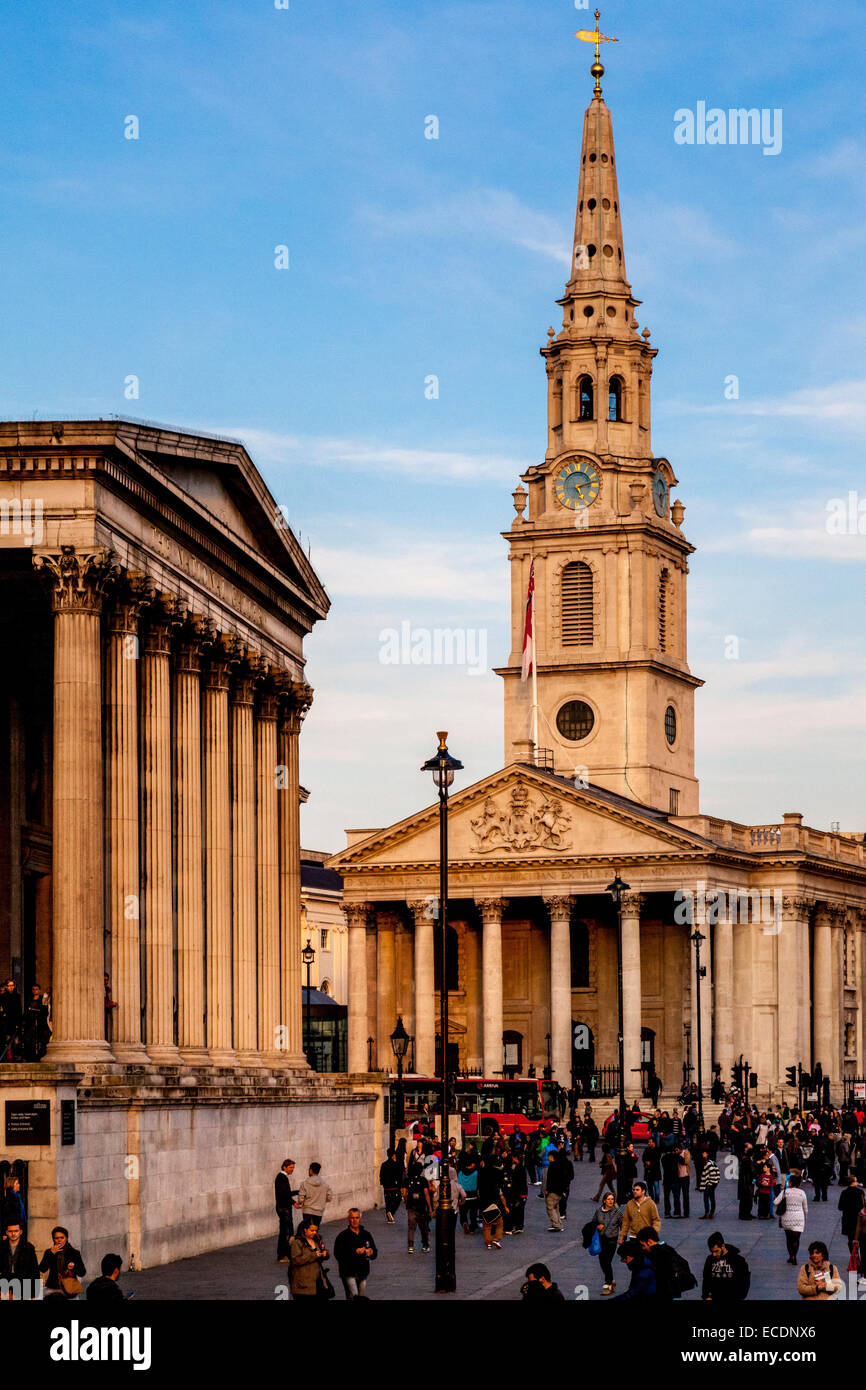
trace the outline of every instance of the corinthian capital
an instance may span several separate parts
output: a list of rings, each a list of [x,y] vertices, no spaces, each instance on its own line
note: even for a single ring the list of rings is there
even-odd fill
[[[495,925],[501,922],[503,902],[501,898],[496,897],[476,898],[476,904],[484,926]]]
[[[101,613],[105,588],[118,571],[115,554],[104,546],[88,552],[78,551],[73,545],[64,545],[59,552],[40,553],[33,556],[34,568],[50,580],[53,612],[58,613],[87,613],[96,614]]]
[[[814,905],[814,899],[801,895],[784,894],[781,899],[782,912],[785,919],[800,920],[807,919]]]
[[[571,895],[545,895],[543,900],[547,908],[551,921],[557,920],[570,919],[571,910],[574,900]]]
[[[348,928],[361,927],[366,929],[372,906],[367,902],[351,902],[343,904],[342,908]]]
[[[281,704],[280,709],[283,726],[289,733],[296,734],[300,732],[300,728],[312,702],[314,690],[305,681],[293,681],[285,674],[280,683]]]
[[[622,902],[622,913],[624,917],[639,917],[645,899],[645,895],[639,892],[628,892],[623,895]]]

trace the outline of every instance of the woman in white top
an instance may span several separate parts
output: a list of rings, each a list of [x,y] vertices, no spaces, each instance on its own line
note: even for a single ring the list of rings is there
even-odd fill
[[[801,1173],[796,1169],[789,1174],[788,1185],[774,1198],[774,1206],[778,1209],[784,1202],[784,1210],[781,1215],[781,1226],[785,1233],[789,1264],[795,1264],[801,1236],[805,1228],[805,1222],[808,1211],[808,1203],[805,1193],[800,1189]]]

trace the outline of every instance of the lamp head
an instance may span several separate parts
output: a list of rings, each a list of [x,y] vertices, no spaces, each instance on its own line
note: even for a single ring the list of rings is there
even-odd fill
[[[422,765],[421,771],[428,771],[432,773],[434,784],[440,791],[453,783],[455,771],[463,769],[463,763],[450,755],[447,748],[447,731],[441,731],[436,734],[439,742],[436,754]]]
[[[316,957],[315,949],[312,947],[310,938],[308,937],[307,942],[301,953],[303,964],[308,967],[312,966]]]

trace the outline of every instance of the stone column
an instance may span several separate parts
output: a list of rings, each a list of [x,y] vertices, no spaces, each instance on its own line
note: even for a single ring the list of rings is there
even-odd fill
[[[825,1076],[830,1076],[832,1082],[838,1083],[839,1079],[834,1061],[838,1053],[837,1035],[841,1024],[835,987],[834,928],[839,911],[836,906],[821,902],[816,910],[813,943],[813,1029],[814,1064],[820,1063]]]
[[[259,1061],[257,997],[255,760],[253,726],[254,686],[258,670],[255,657],[248,658],[236,674],[231,703],[232,735],[232,862],[234,1041],[239,1063],[255,1066]]]
[[[204,807],[205,850],[207,1027],[207,1045],[210,1058],[215,1065],[229,1067],[236,1061],[232,1045],[232,931],[230,781],[228,696],[231,669],[240,654],[240,644],[234,635],[222,634],[212,648],[204,683],[203,707]]]
[[[544,898],[550,917],[550,988],[551,1010],[551,1062],[554,1079],[565,1089],[570,1088],[572,1079],[571,974],[570,924],[573,900],[572,896],[552,896]]]
[[[642,1089],[641,1062],[641,987],[640,918],[643,896],[636,891],[624,894],[622,907],[623,1033],[624,1078],[626,1103],[631,1105],[635,1097],[640,1097]]]
[[[278,791],[280,889],[280,958],[282,1039],[285,1065],[297,1068],[307,1067],[303,1048],[302,997],[299,740],[301,725],[312,700],[313,690],[302,682],[287,682],[282,689],[278,727],[279,772]]]
[[[181,632],[175,667],[176,761],[177,932],[178,990],[178,1045],[184,1060],[192,1066],[208,1063],[205,1011],[205,940],[202,841],[202,788],[201,651],[214,641],[215,633],[210,620],[195,618]]]
[[[734,983],[733,1021],[734,1027],[734,1060],[738,1060],[742,1053],[743,1060],[755,1063],[753,1018],[754,998],[754,965],[753,934],[756,929],[748,919],[748,910],[745,914],[745,921],[738,911],[733,926],[733,961]],[[726,1086],[732,1085],[732,1077],[729,1071],[721,1077]]]
[[[434,931],[433,904],[430,898],[410,904],[414,920],[414,997],[415,1019],[415,1059],[417,1072],[421,1075],[430,1076],[434,1075],[435,1059],[435,1036]]]
[[[485,898],[476,901],[482,920],[483,1059],[484,1075],[490,1077],[503,1071],[503,1000],[501,923],[502,903],[501,898]]]
[[[368,1072],[367,1047],[368,1024],[367,981],[367,921],[370,910],[369,903],[345,903],[343,910],[347,925],[348,945],[348,1073],[364,1073]]]
[[[146,979],[145,1028],[147,1052],[153,1062],[178,1066],[182,1060],[175,1041],[175,981],[172,838],[171,658],[173,630],[181,618],[178,600],[171,594],[162,594],[149,612],[143,647],[142,676],[142,700],[144,819],[145,975]]]
[[[280,1061],[282,1036],[280,961],[280,882],[279,867],[277,722],[278,696],[269,683],[261,687],[255,725],[257,794],[257,862],[259,1049],[272,1060]]]
[[[390,1035],[396,1024],[396,941],[397,913],[391,910],[377,909],[375,916],[376,926],[378,999],[376,1037],[376,1057],[379,1068],[387,1072],[391,1070],[394,1061],[390,1041]]]
[[[777,1064],[777,1081],[788,1101],[796,1101],[796,1091],[785,1087],[785,1071],[790,1066],[801,1062],[806,1069],[810,1070],[809,1005],[809,920],[812,903],[808,899],[786,895],[781,898],[779,915],[777,921],[762,923],[762,931],[776,934],[776,982],[778,1051]]]
[[[92,1062],[111,1061],[111,1053],[104,1036],[103,845],[103,767],[100,615],[103,591],[113,557],[105,548],[86,553],[64,545],[58,553],[33,555],[33,565],[51,581],[54,624],[53,757],[53,979],[53,1036],[47,1052],[47,1061]]]
[[[153,599],[152,586],[142,575],[128,574],[118,583],[108,618],[106,689],[106,755],[108,896],[107,913],[111,938],[112,993],[118,1004],[112,1020],[112,1048],[119,1062],[142,1065],[149,1060],[142,1042],[140,927],[141,894],[140,855],[139,750],[138,677],[140,653],[138,630],[141,608]]]
[[[722,1081],[729,1084],[735,1056],[734,1043],[734,968],[733,921],[730,904],[730,895],[726,894],[724,909],[720,911],[714,930],[713,971],[713,1029],[715,1045],[715,1061],[720,1064]],[[705,1081],[706,1090],[713,1080]]]

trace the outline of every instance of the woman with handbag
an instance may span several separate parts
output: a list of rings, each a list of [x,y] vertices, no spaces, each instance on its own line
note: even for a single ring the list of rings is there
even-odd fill
[[[318,1234],[319,1227],[317,1219],[310,1219],[307,1224],[302,1226],[290,1243],[290,1289],[293,1300],[300,1298],[333,1297],[334,1292],[322,1267],[328,1253]]]
[[[590,1254],[597,1254],[605,1282],[602,1288],[602,1295],[611,1295],[616,1287],[613,1272],[613,1259],[617,1248],[624,1212],[617,1205],[613,1193],[605,1192],[600,1205],[596,1210],[593,1220],[596,1228],[589,1248]]]
[[[789,1173],[787,1185],[774,1199],[774,1206],[780,1217],[780,1225],[785,1234],[788,1256],[787,1263],[795,1264],[801,1236],[805,1228],[805,1220],[808,1213],[808,1201],[800,1186],[802,1176],[798,1169]]]
[[[838,1200],[838,1208],[842,1214],[841,1221],[842,1234],[848,1239],[849,1253],[853,1248],[858,1221],[861,1212],[866,1204],[863,1190],[858,1183],[854,1174],[849,1173],[845,1179],[845,1183]]]
[[[58,1226],[51,1231],[53,1244],[44,1253],[38,1268],[41,1274],[48,1274],[44,1282],[46,1291],[72,1299],[77,1297],[82,1291],[81,1280],[86,1273],[86,1267],[79,1251],[68,1243],[68,1229]]]

